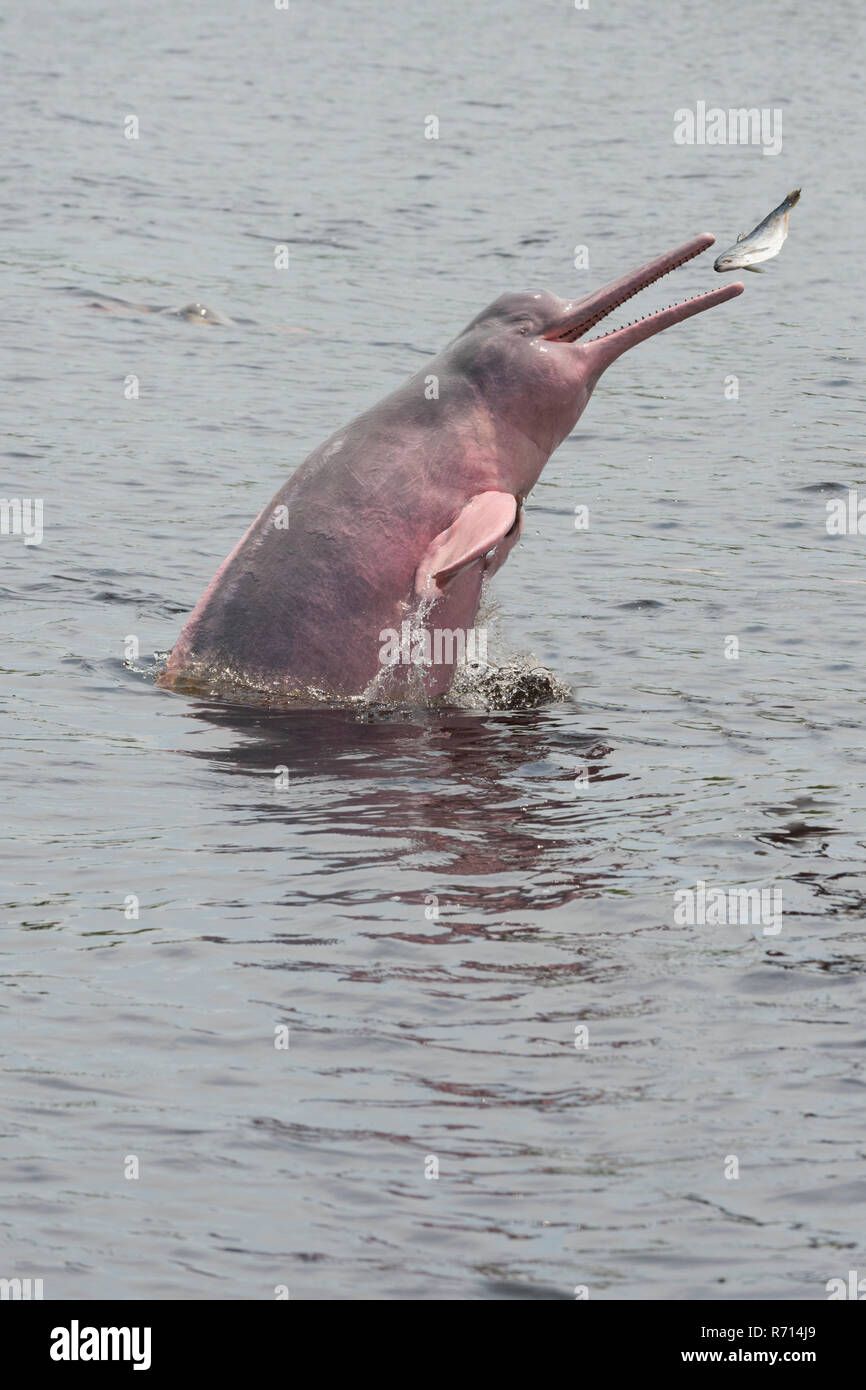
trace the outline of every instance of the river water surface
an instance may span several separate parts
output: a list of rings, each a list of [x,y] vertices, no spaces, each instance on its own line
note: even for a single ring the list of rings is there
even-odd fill
[[[855,321],[864,216],[853,189],[862,83],[858,5],[755,4],[734,24],[704,6],[462,0],[255,4],[18,5],[0,24],[4,76],[2,496],[45,499],[43,543],[2,535],[4,857],[1,948],[0,1276],[43,1277],[46,1298],[364,1298],[750,1298],[821,1299],[828,1280],[865,1267],[864,629],[866,537],[827,534],[827,502],[866,484],[862,450],[862,341]],[[530,654],[574,691],[539,709],[270,709],[161,691],[153,676],[218,563],[291,470],[331,431],[399,383],[504,289],[546,288],[575,297],[707,229],[723,249],[801,185],[784,251],[740,298],[642,345],[613,366],[529,501],[524,539],[494,583],[497,651]],[[697,104],[782,110],[783,150],[674,144],[674,111]],[[674,894],[698,884],[782,890],[781,930],[677,920]],[[637,314],[718,284],[710,253],[642,296]],[[234,322],[211,328],[152,311],[204,301]]]

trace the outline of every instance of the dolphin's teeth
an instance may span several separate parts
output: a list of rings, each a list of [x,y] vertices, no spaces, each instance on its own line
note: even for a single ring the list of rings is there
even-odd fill
[[[589,333],[605,318],[612,314],[628,300],[657,282],[701,253],[701,248],[675,261],[667,268],[654,277],[637,286],[606,308],[600,311],[585,321],[564,332],[556,341],[573,342]],[[643,315],[627,324],[626,328],[642,322],[681,304],[690,303],[691,299],[670,303],[664,310],[656,310],[651,314]],[[609,330],[587,341],[598,341],[603,338],[625,330],[621,328]]]

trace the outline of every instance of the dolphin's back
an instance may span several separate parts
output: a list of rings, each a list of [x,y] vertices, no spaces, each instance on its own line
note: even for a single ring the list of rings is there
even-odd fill
[[[166,676],[208,680],[218,678],[260,688],[313,687],[348,693],[361,691],[379,671],[380,632],[398,628],[409,612],[417,565],[433,537],[449,525],[475,489],[465,461],[462,433],[448,427],[410,383],[333,435],[311,454],[265,508],[220,567],[185,626],[169,658]]]

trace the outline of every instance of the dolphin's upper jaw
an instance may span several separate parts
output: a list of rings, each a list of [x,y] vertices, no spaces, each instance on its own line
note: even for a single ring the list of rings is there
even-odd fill
[[[540,336],[551,342],[575,343],[612,312],[642,290],[701,253],[714,243],[714,237],[706,232],[585,298],[567,305],[564,312]],[[596,352],[605,359],[604,365],[629,347],[675,323],[743,293],[744,285],[736,282],[670,306],[666,309],[639,319],[624,328],[616,329],[588,340],[580,346],[605,345]]]

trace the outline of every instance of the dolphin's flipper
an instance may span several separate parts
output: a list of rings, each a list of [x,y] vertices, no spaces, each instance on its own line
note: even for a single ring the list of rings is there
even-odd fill
[[[489,491],[476,495],[465,505],[451,525],[432,540],[420,562],[415,575],[415,594],[428,596],[432,593],[441,593],[445,585],[467,566],[495,549],[508,537],[510,542],[500,557],[498,551],[484,567],[492,572],[500,566],[520,532],[521,526],[517,526],[519,507],[514,495],[498,491]]]

